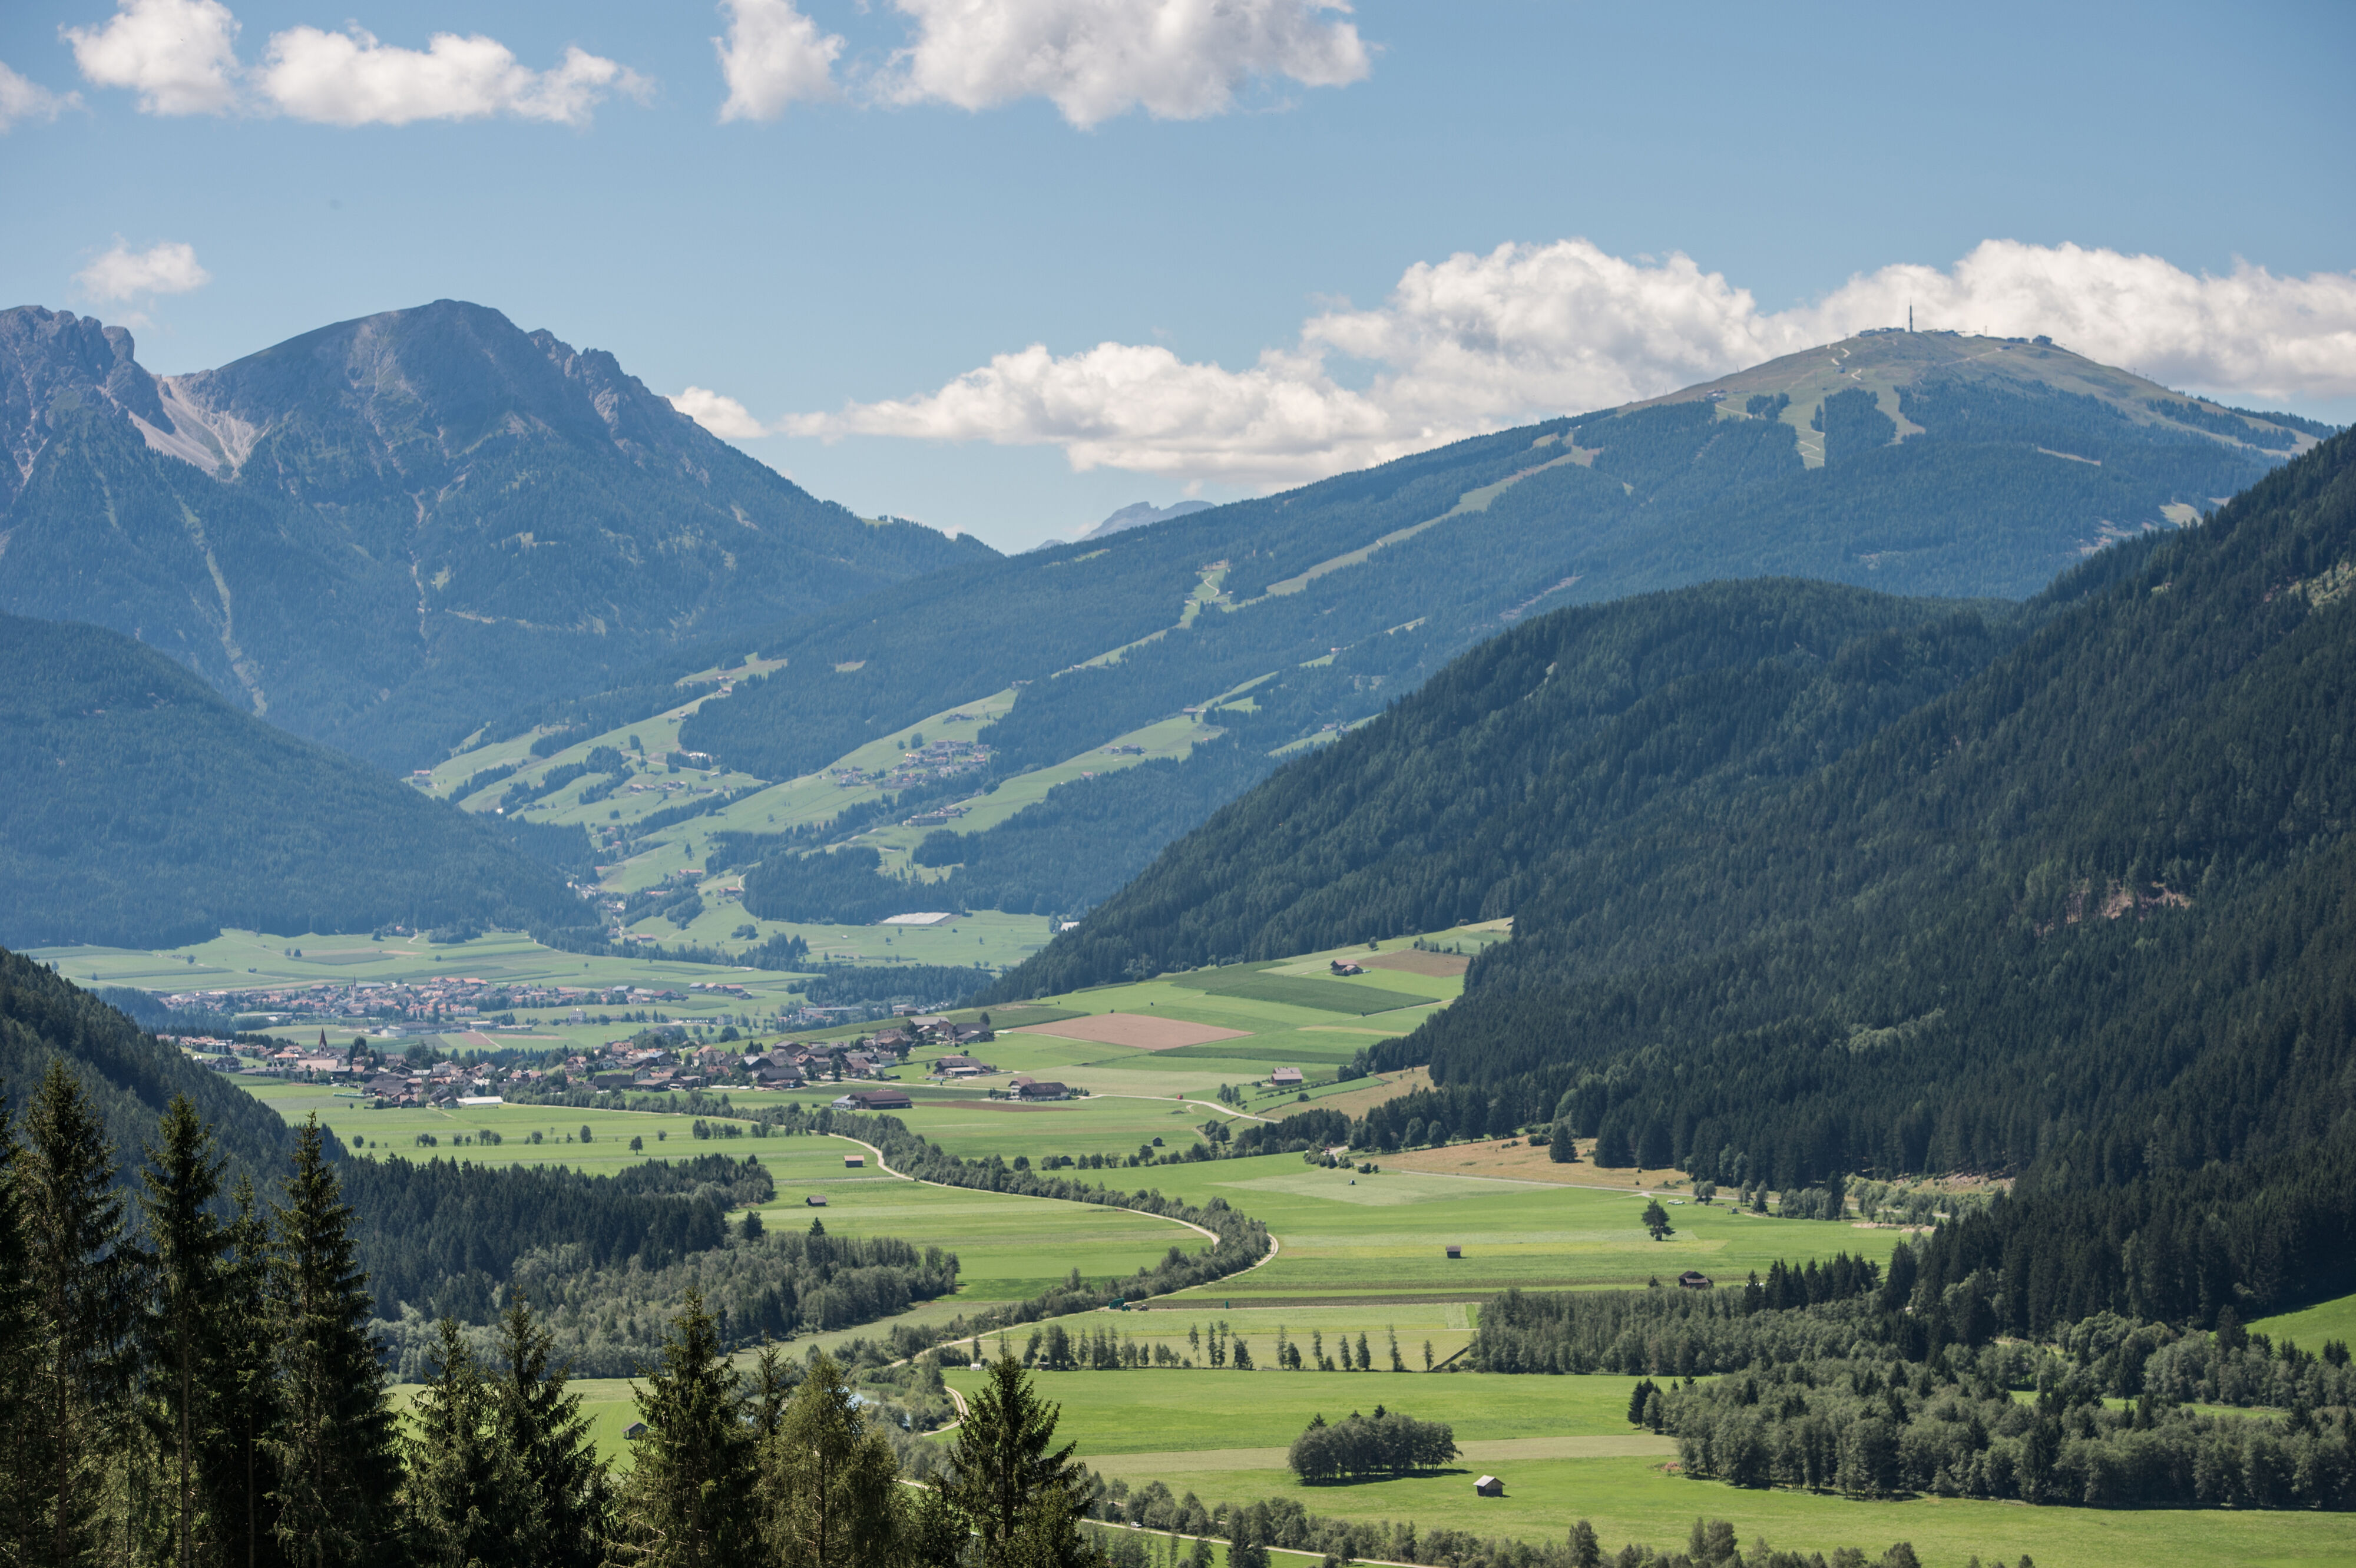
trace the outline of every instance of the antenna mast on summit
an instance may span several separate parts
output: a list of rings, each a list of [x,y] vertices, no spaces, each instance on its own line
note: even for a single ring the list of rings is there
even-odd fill
[[[1907,329],[1910,335],[1913,332],[1913,314],[1911,300],[1908,310],[1908,325]]]

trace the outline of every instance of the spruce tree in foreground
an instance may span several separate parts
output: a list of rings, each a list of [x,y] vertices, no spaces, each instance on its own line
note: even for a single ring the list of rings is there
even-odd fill
[[[147,1149],[140,1200],[153,1266],[149,1300],[139,1323],[140,1353],[148,1375],[147,1417],[170,1492],[166,1522],[169,1561],[191,1568],[198,1553],[200,1530],[208,1541],[218,1538],[208,1506],[204,1456],[220,1439],[220,1386],[230,1374],[224,1341],[229,1257],[235,1240],[214,1212],[226,1161],[187,1095],[175,1096],[159,1122],[157,1145]]]
[[[1005,1352],[989,1367],[990,1382],[969,1401],[969,1415],[959,1430],[952,1458],[953,1477],[944,1488],[978,1539],[980,1568],[1078,1568],[1101,1562],[1101,1555],[1077,1528],[1087,1499],[1086,1471],[1072,1456],[1076,1444],[1052,1447],[1060,1410],[1039,1398],[1022,1365]]]
[[[416,1399],[405,1449],[402,1500],[411,1561],[420,1568],[517,1568],[535,1563],[522,1506],[526,1500],[516,1455],[493,1428],[493,1396],[456,1320],[444,1316],[439,1326],[439,1365]]]
[[[283,1561],[274,1531],[272,1502],[277,1472],[270,1445],[280,1409],[272,1297],[270,1228],[250,1178],[241,1174],[232,1191],[232,1216],[226,1229],[230,1244],[221,1281],[220,1332],[224,1373],[217,1391],[219,1438],[204,1452],[206,1492],[224,1568],[276,1568]]]
[[[136,1259],[122,1234],[122,1202],[111,1186],[114,1168],[103,1126],[75,1077],[53,1058],[27,1121],[21,1215],[34,1326],[23,1428],[7,1438],[27,1483],[19,1560],[61,1567],[89,1560],[95,1548],[103,1465],[123,1436]]]
[[[511,1299],[499,1325],[491,1389],[498,1440],[513,1454],[520,1498],[517,1560],[546,1568],[595,1568],[603,1560],[611,1504],[610,1486],[604,1462],[598,1458],[580,1396],[568,1391],[569,1369],[549,1363],[553,1334],[534,1318],[520,1291]]]
[[[637,1465],[623,1490],[618,1559],[637,1568],[717,1568],[757,1561],[760,1547],[756,1526],[755,1447],[737,1397],[738,1378],[722,1356],[713,1317],[705,1310],[700,1290],[689,1289],[663,1353],[662,1364],[636,1398],[647,1431],[637,1445]]]
[[[25,1176],[7,1102],[0,1096],[0,1430],[9,1434],[11,1443],[20,1441],[29,1425],[28,1394],[34,1364],[34,1301],[29,1279],[22,1188]],[[27,1466],[14,1463],[0,1466],[0,1558],[21,1560],[27,1532],[27,1518],[30,1498]]]
[[[897,1462],[889,1443],[861,1411],[839,1366],[822,1352],[814,1359],[760,1455],[764,1529],[778,1568],[890,1568],[899,1555],[903,1528]]]
[[[273,1219],[278,1246],[272,1278],[273,1314],[278,1339],[280,1411],[267,1446],[276,1465],[274,1535],[287,1562],[296,1568],[363,1568],[384,1560],[395,1536],[390,1502],[400,1472],[395,1426],[369,1323],[373,1306],[349,1237],[352,1216],[326,1156],[316,1113],[297,1132],[293,1171]]]

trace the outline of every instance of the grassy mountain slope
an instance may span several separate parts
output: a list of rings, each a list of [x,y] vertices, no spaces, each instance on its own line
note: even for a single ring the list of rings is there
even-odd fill
[[[2021,597],[2107,543],[2184,521],[2316,440],[2319,426],[2204,404],[2044,344],[1927,334],[1858,338],[1651,403],[1480,438],[1287,493],[934,578],[798,623],[765,648],[788,666],[682,725],[681,743],[765,779],[804,773],[927,714],[1023,682],[1012,712],[984,733],[1001,776],[1070,758],[1192,705],[1210,704],[1206,721],[1261,755],[1362,722],[1473,645],[1542,610],[1713,578],[1798,575],[1906,593]],[[1105,809],[1060,802],[1071,828],[1061,859],[1084,864],[1122,785],[1090,779]],[[1033,860],[1053,837],[1034,820],[1028,845],[999,851],[988,833],[960,835],[982,865]],[[1214,804],[1226,797],[1208,779],[1165,793]],[[1044,901],[1060,909],[1087,901],[1076,879]]]
[[[494,310],[442,301],[322,328],[215,371],[161,380],[140,369],[123,330],[30,306],[0,313],[0,431],[18,461],[0,487],[0,609],[104,623],[166,650],[257,714],[391,766],[434,759],[485,720],[519,706],[602,690],[680,643],[724,638],[989,552],[910,523],[872,524],[808,493],[703,431],[595,349],[577,352],[545,332],[524,333]]]
[[[102,628],[0,616],[0,941],[26,947],[80,941],[145,947],[210,937],[224,926],[288,932],[366,929],[391,921],[434,926],[461,920],[567,923],[580,905],[556,871],[512,848],[491,823],[466,816],[356,762],[244,715],[165,654]]]
[[[1852,641],[1831,662],[1935,688],[1846,749],[1794,770],[1697,773],[1588,833],[1595,792],[1716,755],[1695,737],[1785,722],[1751,678],[1703,692],[1598,752],[1561,728],[1546,624],[1505,638],[1332,752],[1277,774],[1004,984],[1008,995],[1111,972],[1186,929],[1189,890],[1229,916],[1199,938],[1211,952],[1248,951],[1330,907],[1329,888],[1398,905],[1430,881],[1464,903],[1498,892],[1515,917],[1515,937],[1476,961],[1462,1002],[1369,1062],[1429,1061],[1437,1088],[1370,1115],[1368,1135],[1398,1142],[1409,1117],[1466,1132],[1559,1117],[1650,1164],[1790,1188],[1856,1170],[2026,1169],[2039,1228],[1998,1235],[1991,1265],[2052,1268],[2039,1311],[2212,1312],[2235,1291],[2279,1302],[2348,1273],[2345,1184],[2356,1146],[2356,777],[2343,764],[2356,718],[2356,435],[2342,435],[2234,499],[2207,526],[2102,556],[2029,608],[2016,641],[1943,689],[1933,644],[1896,628]],[[1429,834],[1430,869],[1346,858],[1385,825]],[[1718,588],[1666,596],[1700,628],[1724,617]],[[1452,852],[1432,826],[1482,791]]]

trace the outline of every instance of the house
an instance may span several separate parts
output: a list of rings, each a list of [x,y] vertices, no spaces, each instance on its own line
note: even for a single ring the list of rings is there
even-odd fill
[[[1270,1076],[1271,1086],[1279,1089],[1289,1088],[1299,1088],[1303,1082],[1302,1070],[1293,1067],[1280,1067],[1274,1069]]]
[[[1066,1098],[1069,1092],[1066,1085],[1060,1082],[1033,1080],[1021,1085],[1016,1090],[1017,1098],[1027,1101],[1055,1101]]]
[[[591,1080],[594,1088],[602,1091],[626,1090],[634,1086],[635,1075],[628,1071],[612,1071],[594,1074]]]
[[[1477,1496],[1485,1497],[1503,1497],[1505,1493],[1504,1482],[1496,1477],[1483,1475],[1474,1482],[1474,1489]]]
[[[1329,968],[1332,973],[1336,976],[1349,976],[1365,974],[1365,971],[1362,966],[1352,961],[1337,959],[1330,961]]]
[[[1445,1257],[1450,1260],[1461,1260],[1462,1254],[1461,1245],[1452,1243],[1445,1245]]]
[[[967,1056],[951,1054],[939,1058],[935,1064],[936,1071],[947,1075],[965,1075],[987,1072],[987,1068],[976,1059]]]
[[[833,1108],[863,1112],[873,1112],[908,1109],[914,1104],[909,1096],[901,1090],[891,1089],[856,1090],[839,1098],[832,1102]]]
[[[1713,1289],[1714,1283],[1711,1277],[1695,1270],[1687,1270],[1679,1274],[1677,1282],[1680,1287],[1690,1289]]]

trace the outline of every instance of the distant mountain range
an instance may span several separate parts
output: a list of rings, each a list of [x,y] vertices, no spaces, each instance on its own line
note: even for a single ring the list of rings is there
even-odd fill
[[[90,943],[148,948],[210,938],[226,926],[283,933],[360,931],[397,922],[421,929],[467,923],[565,926],[582,923],[581,904],[554,866],[517,848],[517,833],[571,848],[585,875],[588,843],[579,830],[515,825],[459,813],[371,768],[246,715],[163,653],[104,628],[0,616],[0,945],[27,947]]]
[[[13,461],[0,467],[0,610],[105,624],[172,654],[256,715],[393,768],[436,758],[489,717],[614,685],[650,660],[689,641],[720,644],[785,618],[992,552],[913,524],[872,524],[809,493],[708,434],[598,350],[576,351],[545,331],[524,333],[496,310],[449,300],[326,327],[214,371],[157,378],[139,366],[127,331],[30,306],[0,313],[0,438]]]
[[[2311,421],[2230,411],[2036,341],[1901,333],[1869,335],[1772,362],[1662,400],[1478,438],[1285,493],[936,575],[793,623],[762,649],[787,666],[687,720],[681,742],[762,779],[788,779],[940,711],[1017,687],[1012,711],[983,735],[1000,777],[1078,757],[1189,708],[1263,762],[1376,714],[1467,649],[1546,610],[1708,580],[1789,575],[1915,595],[2019,599],[2109,543],[2186,523],[2329,432]],[[1066,913],[1108,894],[1167,841],[1152,835],[1198,820],[1257,774],[1222,756],[1201,783],[1105,768],[989,832],[1024,835],[1023,863],[1067,867],[1055,889],[1026,875],[1024,908]],[[923,847],[925,865],[1009,864],[977,834],[948,832]],[[921,908],[929,884],[896,892]]]
[[[457,759],[456,779],[503,772],[528,823],[593,824],[576,790],[530,788],[691,699],[680,677],[742,668],[678,723],[676,745],[726,771],[729,788],[626,834],[611,804],[593,812],[607,848],[717,837],[738,867],[860,839],[881,854],[874,872],[817,878],[859,910],[942,898],[1065,915],[1094,905],[1280,761],[1380,714],[1470,648],[1550,610],[1711,580],[1786,576],[1973,600],[2021,599],[2105,546],[2186,523],[2330,432],[2308,421],[2200,402],[2044,342],[1887,332],[1830,344],[1658,400],[1483,436],[1254,501],[1121,509],[1092,538],[1004,558],[974,542],[822,503],[694,425],[597,352],[578,352],[477,306],[444,302],[321,329],[213,372],[151,377],[119,328],[27,307],[0,315],[0,425],[15,460],[0,477],[0,609],[108,625],[185,662],[251,714],[391,768]],[[746,786],[814,777],[864,746],[983,703],[988,765],[925,789],[938,831],[902,830],[884,800],[833,828]],[[1066,781],[983,831],[960,829],[957,797],[1059,763]],[[777,890],[805,881],[782,864],[754,882]]]
[[[1211,509],[1213,503],[1187,499],[1162,508],[1148,502],[1132,503],[1116,510],[1093,528],[1078,536],[1081,541],[1094,540],[1114,533]]]

